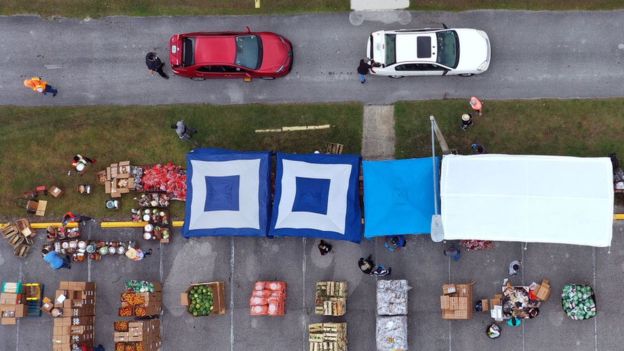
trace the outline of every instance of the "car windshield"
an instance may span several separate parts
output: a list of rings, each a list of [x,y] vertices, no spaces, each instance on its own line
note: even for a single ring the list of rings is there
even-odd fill
[[[385,65],[388,66],[393,64],[396,63],[396,35],[394,34],[386,34],[385,37]]]
[[[255,35],[245,35],[243,36],[236,36],[236,42],[237,46],[236,57],[235,63],[240,66],[246,67],[252,69],[256,69],[260,67],[261,61],[261,45],[260,38]]]
[[[448,67],[455,68],[457,67],[459,60],[459,42],[458,37],[455,31],[450,30],[446,31],[437,32],[437,40],[438,48],[437,59],[437,63],[441,64]]]

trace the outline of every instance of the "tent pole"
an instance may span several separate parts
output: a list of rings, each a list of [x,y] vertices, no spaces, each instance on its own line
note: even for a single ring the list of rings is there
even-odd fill
[[[433,175],[433,182],[434,202],[434,206],[435,214],[437,215],[439,214],[437,200],[437,196],[436,181],[437,175],[435,157],[435,135],[436,125],[435,118],[432,114],[430,117],[431,125],[431,145],[432,153]]]
[[[431,115],[430,118],[432,125],[432,130],[434,131],[439,143],[442,150],[443,155],[445,155],[450,154],[450,150],[446,141],[433,115]]]

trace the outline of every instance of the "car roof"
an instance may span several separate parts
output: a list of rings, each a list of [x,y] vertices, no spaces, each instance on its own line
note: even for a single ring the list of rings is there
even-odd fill
[[[403,62],[417,61],[424,62],[436,62],[437,58],[437,41],[435,32],[422,32],[414,33],[396,32],[396,62]]]
[[[236,34],[221,35],[199,35],[195,36],[195,64],[203,65],[216,64],[232,64],[235,62],[236,52]]]

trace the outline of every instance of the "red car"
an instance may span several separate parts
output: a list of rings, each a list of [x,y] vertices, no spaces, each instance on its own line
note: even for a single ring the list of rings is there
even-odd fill
[[[207,78],[245,78],[250,79],[256,77],[266,79],[272,79],[284,76],[291,70],[293,55],[292,44],[282,36],[269,32],[251,32],[248,27],[246,32],[229,32],[211,33],[201,32],[173,35],[170,40],[170,63],[175,74],[197,80],[203,80]]]

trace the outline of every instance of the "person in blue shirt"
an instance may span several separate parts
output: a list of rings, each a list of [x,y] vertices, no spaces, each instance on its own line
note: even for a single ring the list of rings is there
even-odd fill
[[[402,235],[396,235],[394,236],[386,237],[384,245],[386,249],[387,249],[391,252],[393,252],[402,248],[406,246],[406,240],[404,236]]]
[[[64,257],[55,251],[47,248],[42,249],[42,256],[43,254],[44,261],[48,263],[52,269],[57,270],[63,268],[71,269],[71,265],[68,257],[66,256]]]

